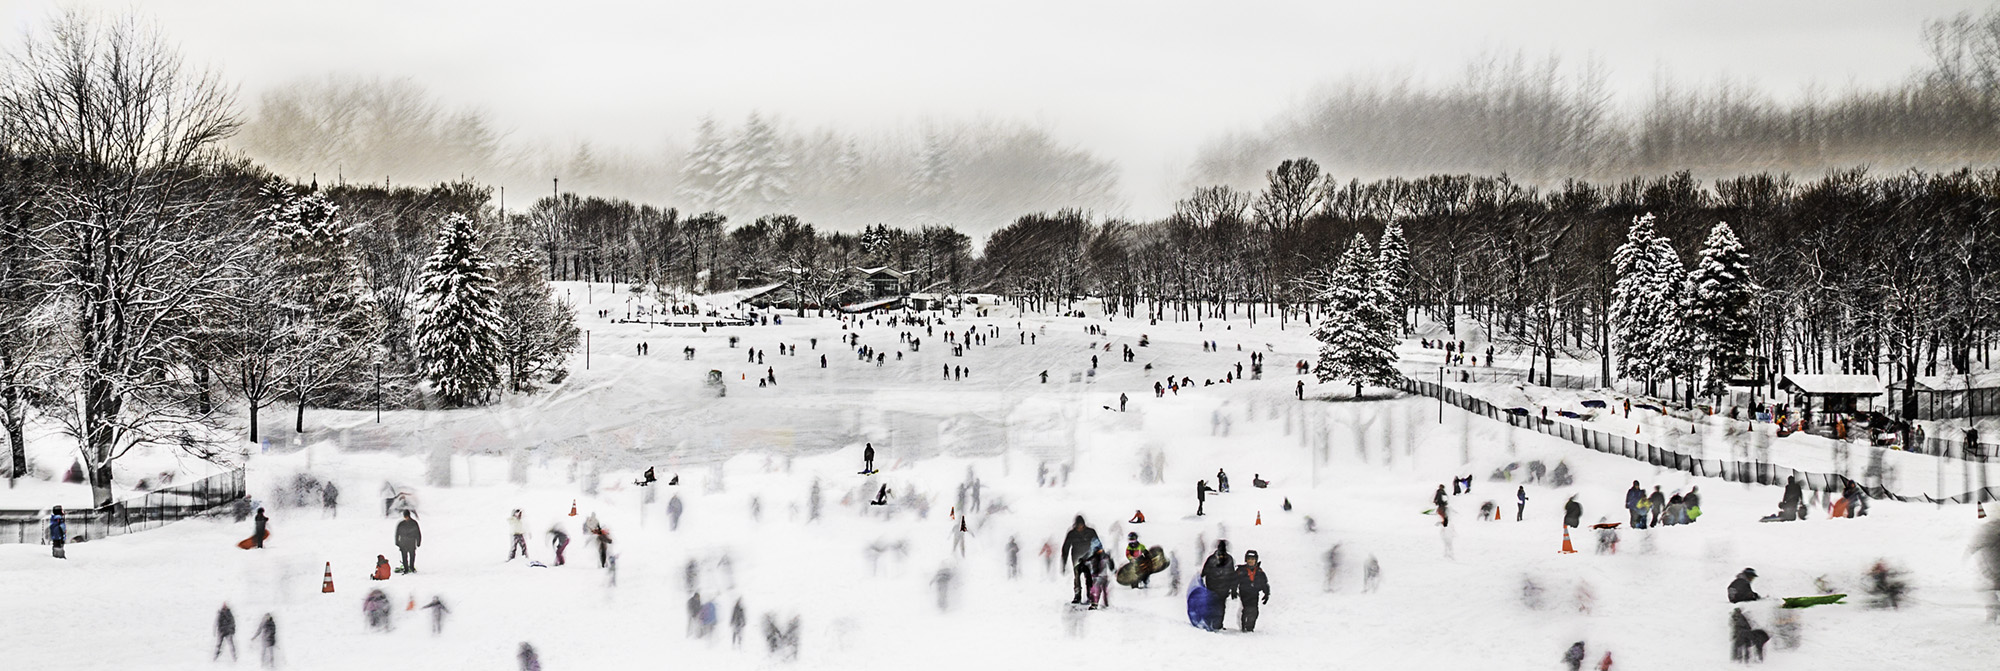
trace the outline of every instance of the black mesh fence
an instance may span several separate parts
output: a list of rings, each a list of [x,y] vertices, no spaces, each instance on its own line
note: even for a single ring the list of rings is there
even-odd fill
[[[1405,391],[1438,399],[1474,414],[1560,438],[1599,452],[1621,456],[1703,477],[1721,478],[1728,481],[1782,486],[1792,477],[1798,477],[1811,490],[1840,492],[1849,480],[1846,475],[1805,471],[1759,461],[1743,461],[1699,458],[1676,450],[1621,435],[1566,423],[1545,421],[1530,415],[1517,414],[1466,393],[1426,381],[1405,378],[1400,385]],[[1926,493],[1900,494],[1880,485],[1857,484],[1872,498],[1911,501],[1963,503],[2000,499],[2000,487],[1986,487],[1943,498]],[[1943,451],[1942,456],[1983,462],[1988,452],[1964,450],[1962,444]]]
[[[244,471],[240,468],[189,483],[157,490],[98,509],[65,510],[64,519],[69,542],[82,542],[154,528],[176,521],[189,518],[242,498],[246,492]],[[51,509],[34,510],[0,510],[0,543],[49,543]]]

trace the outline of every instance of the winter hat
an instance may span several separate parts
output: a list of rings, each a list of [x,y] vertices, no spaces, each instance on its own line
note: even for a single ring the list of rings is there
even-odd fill
[[[1752,568],[1747,568],[1742,571],[1740,575],[1749,578],[1753,578],[1757,577],[1757,572]]]
[[[1245,552],[1243,556],[1246,561],[1252,560],[1256,560],[1258,557],[1258,553],[1254,550],[1250,550]]]
[[[1128,535],[1128,540],[1136,541],[1138,537],[1137,532],[1129,532]]]

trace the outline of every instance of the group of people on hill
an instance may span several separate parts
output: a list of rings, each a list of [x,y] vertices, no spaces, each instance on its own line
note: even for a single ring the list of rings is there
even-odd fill
[[[1660,486],[1655,485],[1649,495],[1641,486],[1639,481],[1634,480],[1625,495],[1625,507],[1628,512],[1630,526],[1634,529],[1643,529],[1664,525],[1669,526],[1690,524],[1697,520],[1702,513],[1700,505],[1701,500],[1698,486],[1692,487],[1686,494],[1676,491],[1670,496],[1663,493]]]

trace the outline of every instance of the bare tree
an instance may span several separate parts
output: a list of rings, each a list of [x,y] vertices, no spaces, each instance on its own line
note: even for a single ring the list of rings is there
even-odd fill
[[[0,119],[16,151],[56,162],[55,174],[37,188],[37,219],[29,236],[44,267],[36,280],[43,295],[41,327],[61,331],[46,339],[58,348],[35,363],[37,380],[53,400],[42,409],[79,441],[97,505],[112,503],[112,463],[136,446],[166,439],[185,445],[195,426],[212,419],[186,403],[188,361],[196,355],[195,326],[225,305],[249,247],[231,203],[233,187],[215,173],[222,167],[212,148],[237,129],[230,92],[213,74],[190,69],[156,31],[128,18],[101,23],[80,12],[60,15],[43,34],[32,35],[17,48],[0,102]]]

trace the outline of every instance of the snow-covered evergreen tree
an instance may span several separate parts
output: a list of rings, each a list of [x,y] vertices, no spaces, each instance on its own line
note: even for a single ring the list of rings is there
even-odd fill
[[[1379,280],[1378,285],[1385,297],[1384,307],[1391,317],[1395,335],[1400,336],[1405,330],[1408,309],[1411,268],[1408,246],[1400,223],[1392,222],[1385,229],[1378,243],[1377,265]]]
[[[555,297],[541,277],[542,261],[523,245],[514,245],[500,271],[500,314],[503,324],[501,339],[501,356],[507,383],[514,392],[530,391],[541,381],[559,381],[566,376],[566,358],[576,347],[580,334],[575,322],[573,306]],[[633,289],[637,294],[644,285],[634,283]]]
[[[1356,396],[1360,396],[1364,384],[1391,385],[1402,376],[1395,366],[1396,320],[1384,307],[1385,292],[1379,286],[1374,257],[1365,238],[1357,234],[1341,258],[1321,297],[1328,311],[1314,332],[1314,337],[1322,342],[1316,373],[1319,382],[1345,380],[1354,385]]]
[[[1692,334],[1692,343],[1705,369],[1702,390],[1707,395],[1719,397],[1726,389],[1728,380],[1749,375],[1749,353],[1755,337],[1751,310],[1756,286],[1749,274],[1748,259],[1740,242],[1726,223],[1718,223],[1712,229],[1695,267],[1689,276],[1689,293],[1687,297],[1687,322]]]
[[[443,219],[433,252],[425,263],[417,292],[416,348],[419,371],[442,403],[449,407],[472,405],[487,400],[500,383],[502,318],[500,312],[501,299],[495,284],[493,263],[483,254],[473,222],[461,214],[451,214]]]
[[[1648,214],[1635,219],[1628,231],[1627,240],[1612,255],[1614,281],[1610,311],[1618,354],[1618,372],[1624,378],[1650,380],[1658,375],[1656,340],[1659,331],[1663,293],[1662,277],[1655,263],[1653,246],[1656,238],[1653,215]]]
[[[716,210],[722,206],[725,189],[725,179],[729,161],[727,140],[712,117],[704,117],[699,124],[695,142],[686,155],[676,196],[686,203],[690,213]]]
[[[1691,291],[1685,265],[1664,236],[1655,236],[1650,247],[1659,298],[1656,302],[1654,330],[1649,348],[1654,354],[1655,380],[1690,380],[1699,369],[1700,359],[1694,355],[1695,335],[1686,317]]]
[[[790,175],[792,159],[777,131],[757,113],[752,111],[739,135],[728,151],[728,161],[723,180],[723,207],[740,215],[753,215],[782,211],[790,206],[793,196]]]

